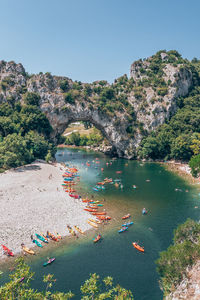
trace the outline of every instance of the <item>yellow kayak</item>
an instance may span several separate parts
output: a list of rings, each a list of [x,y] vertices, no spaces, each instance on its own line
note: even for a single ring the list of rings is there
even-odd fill
[[[22,247],[24,248],[22,248],[24,252],[28,253],[29,254],[33,255],[36,253],[34,251],[25,246]]]
[[[78,226],[74,226],[74,227],[79,233],[84,234],[84,230],[83,232]]]
[[[92,222],[97,224],[101,224],[102,222],[100,220],[96,220],[89,218],[88,220]]]
[[[99,228],[97,227],[99,226],[94,223],[88,220],[87,223],[92,226],[96,228]]]

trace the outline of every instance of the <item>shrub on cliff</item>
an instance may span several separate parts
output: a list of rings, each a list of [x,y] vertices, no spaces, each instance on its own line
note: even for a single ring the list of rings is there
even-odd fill
[[[28,92],[24,94],[23,99],[25,104],[30,105],[34,105],[38,106],[39,104],[40,96],[36,93]]]

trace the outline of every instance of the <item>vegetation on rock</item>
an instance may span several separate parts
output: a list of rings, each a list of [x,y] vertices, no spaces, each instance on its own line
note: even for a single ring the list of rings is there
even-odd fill
[[[187,273],[187,268],[193,265],[200,257],[200,224],[190,219],[189,219],[183,224],[178,226],[178,227],[174,232],[174,244],[170,246],[167,250],[160,253],[160,258],[156,262],[158,266],[157,269],[158,272],[161,277],[161,286],[163,290],[165,295],[169,294],[171,292],[176,289],[176,287],[181,281]]]

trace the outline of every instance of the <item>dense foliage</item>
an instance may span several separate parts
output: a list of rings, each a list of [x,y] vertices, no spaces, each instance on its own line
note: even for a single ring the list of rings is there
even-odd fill
[[[56,280],[52,274],[49,274],[44,277],[43,281],[46,285],[46,289],[44,291],[40,292],[31,288],[30,286],[33,279],[34,273],[30,272],[30,268],[21,257],[17,261],[17,265],[14,273],[10,275],[10,281],[4,285],[0,287],[0,299],[3,300],[11,299],[13,300],[17,299],[24,300],[41,300],[45,299],[51,300],[55,299],[60,300],[65,300],[73,298],[72,292],[65,293],[61,292],[51,292],[50,290]],[[80,298],[84,300],[117,299],[122,299],[124,300],[133,299],[132,293],[118,285],[114,287],[112,277],[108,276],[101,281],[99,276],[96,274],[92,274],[88,280],[81,286],[81,291],[82,297]]]
[[[103,139],[104,139],[102,135],[98,130],[94,128],[92,132],[87,135],[85,134],[81,134],[78,132],[74,132],[65,138],[65,142],[63,142],[67,145],[84,146],[98,146],[101,142],[102,144]]]
[[[6,103],[0,105],[0,169],[3,170],[12,167],[16,167],[33,161],[38,158],[44,159],[47,157],[48,161],[55,152],[55,149],[52,143],[49,142],[50,138],[51,127],[48,120],[44,114],[38,109],[37,104],[39,100],[38,95],[29,93],[24,98],[24,102],[28,104],[21,105],[17,103],[13,105]]]
[[[200,257],[200,224],[190,219],[189,219],[183,224],[178,226],[178,227],[174,232],[174,244],[170,246],[167,250],[160,253],[160,257],[156,262],[158,266],[157,269],[161,277],[161,284],[165,294],[167,294],[175,289],[176,285],[181,281],[186,273],[187,267],[193,265]]]

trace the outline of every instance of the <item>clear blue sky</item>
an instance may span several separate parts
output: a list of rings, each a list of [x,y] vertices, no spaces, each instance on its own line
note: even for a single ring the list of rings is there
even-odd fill
[[[91,82],[95,80],[105,79],[111,82],[116,78],[124,74],[129,74],[130,65],[134,60],[150,56],[160,49],[176,49],[186,58],[200,57],[200,0],[102,0],[0,0],[0,59],[21,62],[29,73],[48,72],[57,75],[62,75],[85,82]]]

